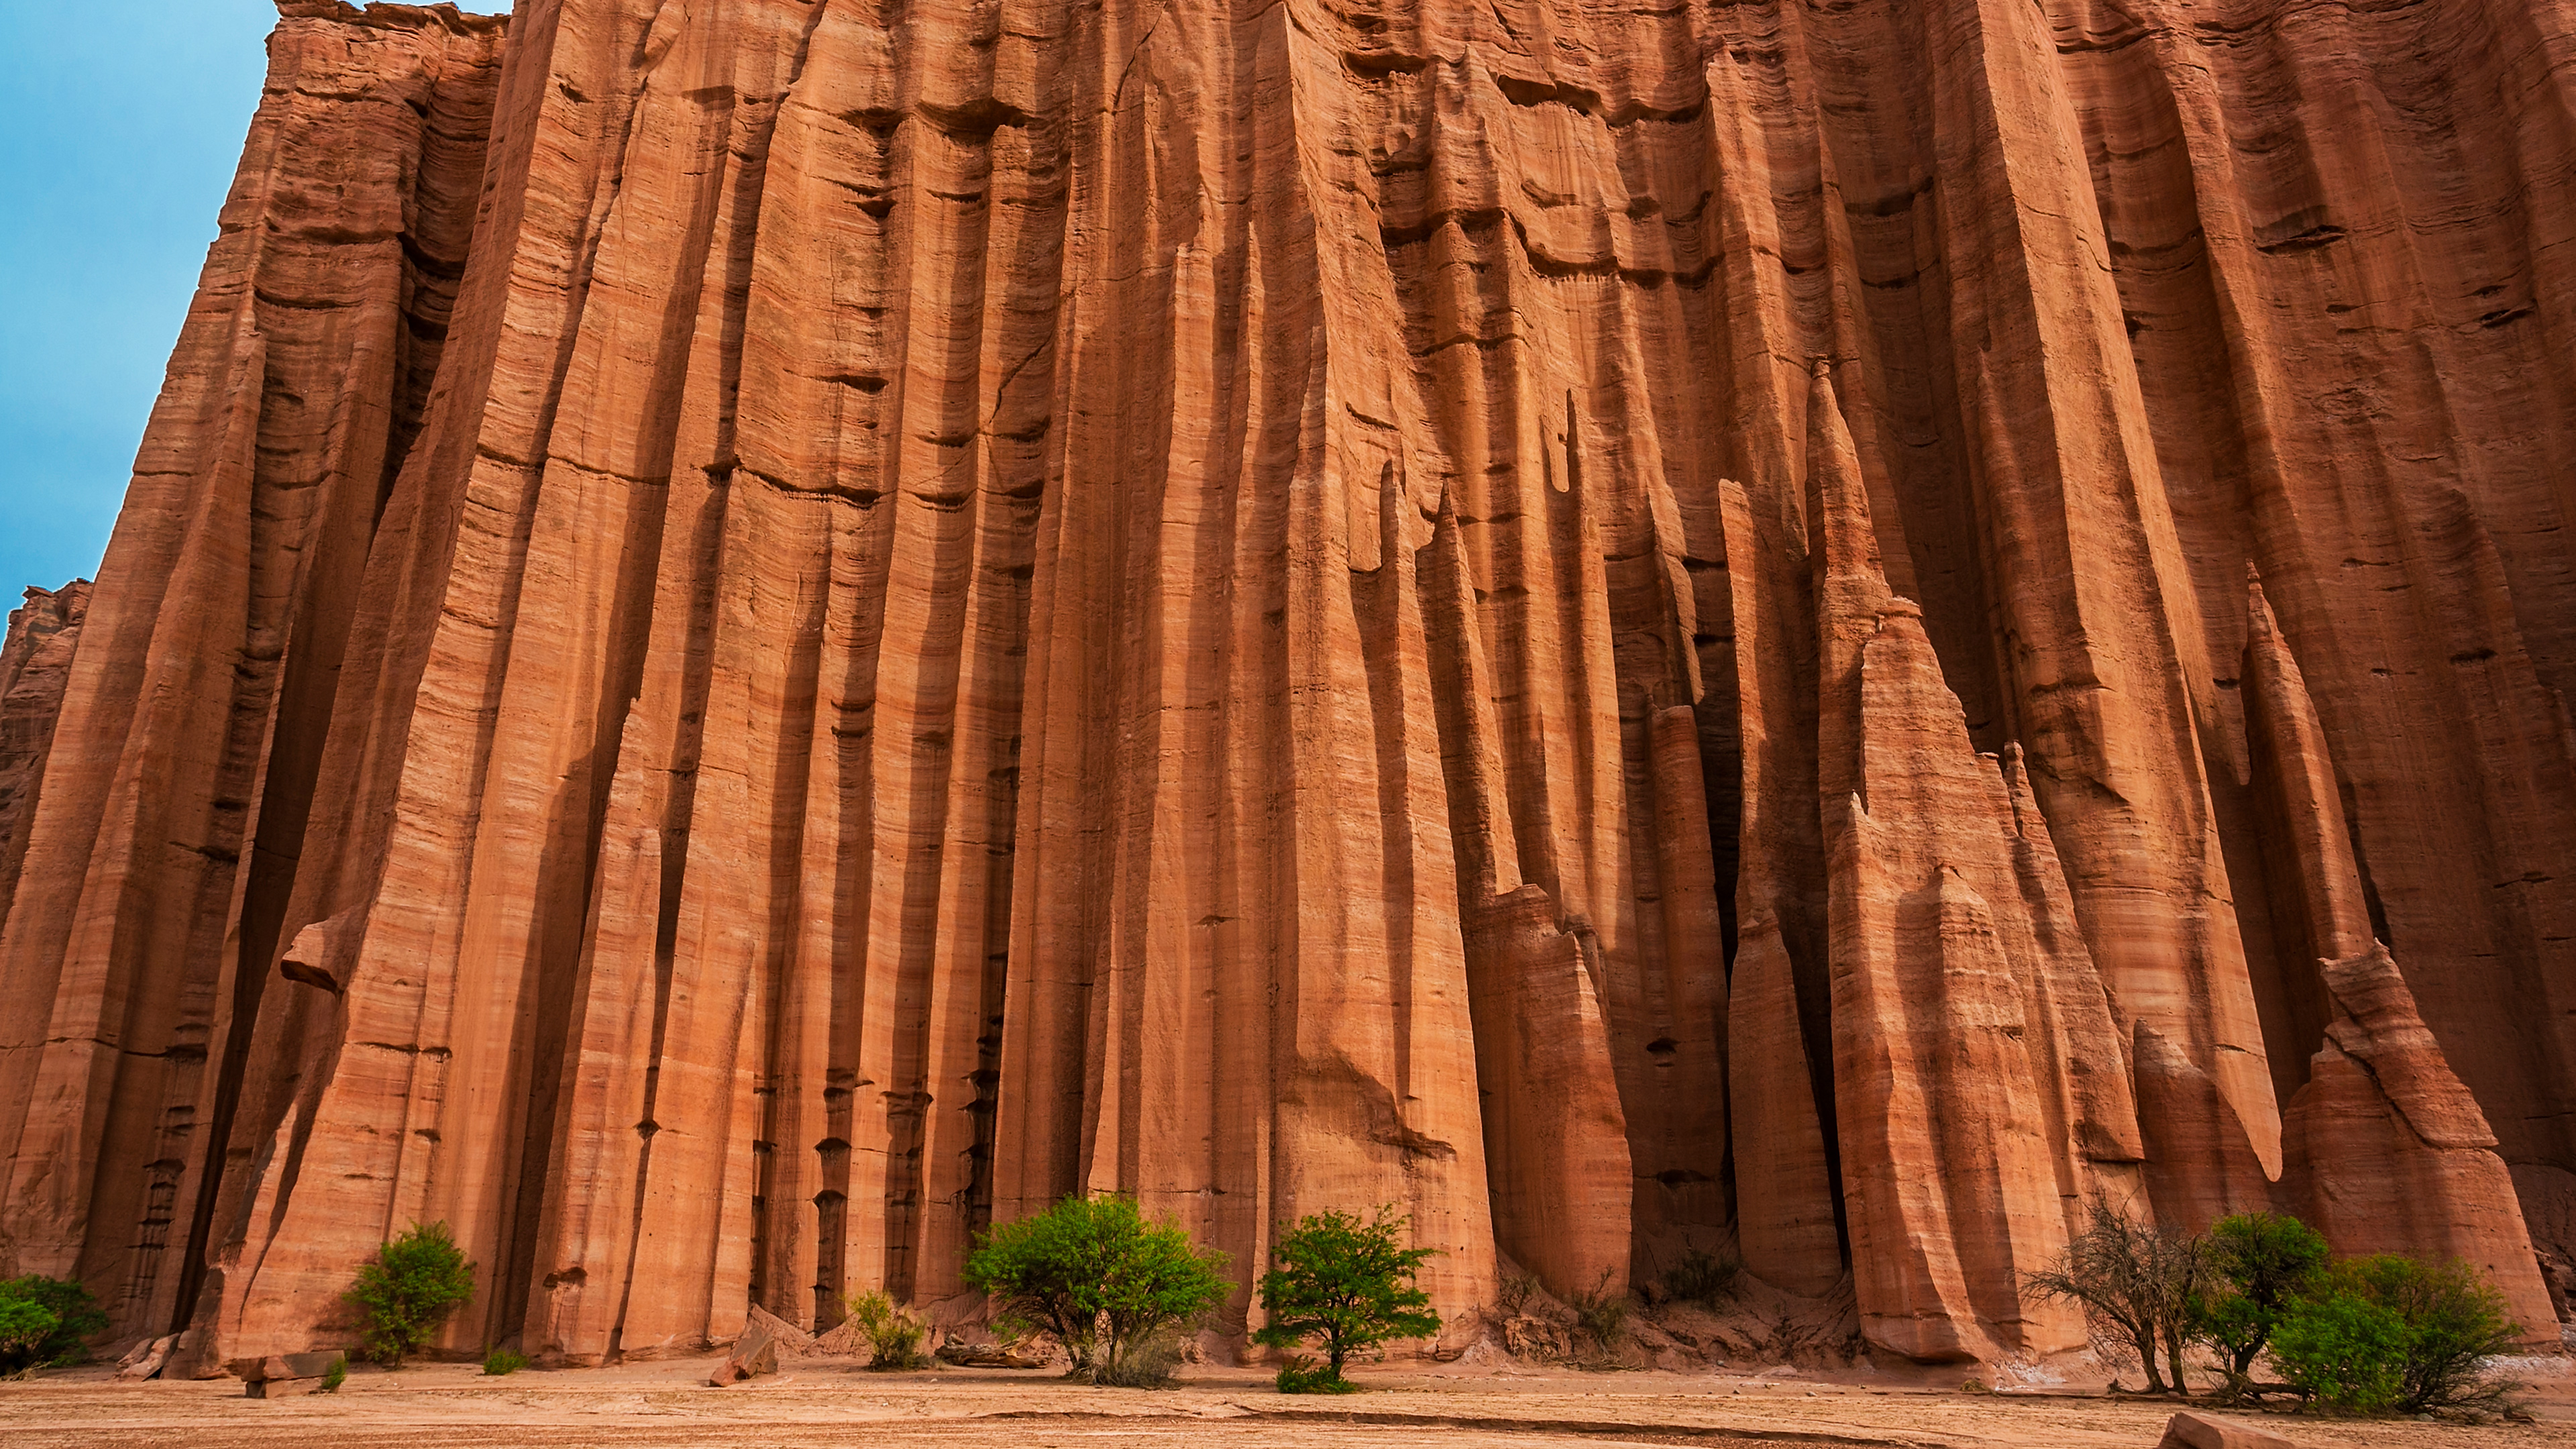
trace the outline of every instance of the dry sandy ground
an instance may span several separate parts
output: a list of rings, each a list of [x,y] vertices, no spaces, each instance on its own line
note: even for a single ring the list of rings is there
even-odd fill
[[[1586,1374],[1563,1371],[1367,1372],[1372,1393],[1340,1399],[1283,1398],[1255,1371],[1193,1368],[1176,1391],[1150,1392],[1079,1389],[1041,1375],[960,1371],[878,1376],[835,1362],[803,1361],[745,1388],[704,1388],[711,1359],[485,1379],[474,1366],[442,1365],[389,1374],[359,1369],[338,1395],[252,1402],[233,1381],[120,1384],[96,1368],[0,1385],[0,1444],[29,1449],[122,1446],[180,1449],[368,1445],[653,1449],[749,1449],[753,1446],[1007,1446],[1011,1449],[1349,1449],[1405,1446],[1769,1444],[2145,1449],[2157,1443],[2170,1406],[2074,1396],[1977,1395],[1876,1381],[1871,1373]],[[2576,1383],[2562,1369],[2541,1386],[2538,1424],[2473,1427],[2420,1423],[2331,1423],[2267,1416],[2262,1422],[2315,1449],[2470,1449],[2474,1446],[2576,1445]]]

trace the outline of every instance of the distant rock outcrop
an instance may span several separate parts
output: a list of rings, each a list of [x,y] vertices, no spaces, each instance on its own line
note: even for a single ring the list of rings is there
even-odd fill
[[[0,643],[0,925],[4,925],[24,856],[45,767],[52,746],[92,589],[90,582],[77,579],[56,592],[33,586],[25,591],[23,606],[9,614],[5,643]]]
[[[0,668],[0,1224],[22,1267],[87,1281],[127,1340],[178,1333],[171,1373],[340,1343],[349,1275],[389,1231],[444,1220],[480,1274],[445,1343],[586,1364],[828,1326],[865,1289],[958,1322],[974,1234],[1076,1191],[1129,1191],[1254,1273],[1280,1223],[1325,1207],[1406,1212],[1459,1333],[1523,1271],[1567,1303],[1716,1254],[1897,1356],[2000,1360],[2074,1345],[2081,1325],[2016,1291],[2099,1196],[2186,1227],[2256,1206],[2312,1215],[2341,1247],[2464,1256],[2490,1269],[2537,1334],[2553,1307],[2533,1257],[2576,1250],[2576,552],[2576,212],[2565,203],[2571,0],[2333,9],[2276,0],[1869,0],[1610,11],[1537,1],[1218,8],[1191,0],[911,8],[827,0],[525,0],[510,21],[421,6],[282,0],[268,86],[94,595],[30,595]],[[1214,1325],[1241,1344],[1249,1282]]]

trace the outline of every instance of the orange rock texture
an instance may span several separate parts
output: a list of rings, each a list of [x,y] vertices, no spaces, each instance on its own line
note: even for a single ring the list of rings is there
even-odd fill
[[[477,1263],[478,1296],[445,1339],[584,1364],[733,1340],[754,1306],[815,1328],[868,1288],[959,1317],[975,1233],[1081,1190],[1129,1191],[1255,1273],[1281,1224],[1326,1207],[1407,1213],[1456,1345],[1511,1272],[1569,1294],[1638,1288],[1702,1250],[1800,1295],[1850,1295],[1873,1350],[1923,1361],[2006,1360],[2078,1345],[2081,1325],[2016,1293],[2098,1200],[2187,1229],[2234,1209],[2302,1211],[2345,1247],[2471,1258],[2554,1340],[2535,1257],[2576,1221],[2576,411],[2576,2],[2315,6],[2284,0],[1766,0],[1636,11],[1565,2],[525,0],[507,21],[403,5],[281,0],[269,85],[76,649],[68,629],[12,625],[0,801],[14,891],[0,920],[0,1227],[22,1269],[80,1276],[132,1337],[181,1331],[180,1371],[345,1341],[349,1276],[388,1232],[444,1220]],[[1237,1347],[1256,1310],[1244,1288],[1213,1326]]]
[[[23,607],[10,613],[4,642],[0,642],[0,923],[4,923],[28,833],[26,823],[32,814],[58,720],[92,586],[86,581],[75,581],[58,591],[37,587],[26,589]]]

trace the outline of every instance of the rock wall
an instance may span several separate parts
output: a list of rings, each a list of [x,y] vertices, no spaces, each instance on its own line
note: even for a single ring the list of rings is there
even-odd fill
[[[0,644],[0,925],[4,925],[26,846],[28,822],[34,812],[92,589],[90,581],[76,579],[57,592],[34,586],[25,591],[23,606],[9,614],[5,642]]]
[[[2377,1247],[2343,1182],[2414,1181],[2405,1243],[2479,1255],[2531,1304],[2530,1221],[2576,1216],[2576,742],[2562,696],[2576,670],[2576,380],[2576,4],[2448,0],[2371,11],[2264,0],[1773,0],[1632,14],[1533,0],[1500,5],[526,0],[506,23],[413,6],[282,0],[271,81],[70,670],[0,942],[0,1225],[27,1267],[88,1280],[130,1335],[187,1327],[183,1367],[338,1341],[353,1266],[409,1221],[446,1220],[478,1264],[478,1295],[446,1340],[586,1363],[731,1339],[754,1303],[808,1326],[871,1286],[954,1315],[973,1233],[1081,1189],[1130,1191],[1255,1271],[1280,1223],[1326,1206],[1407,1211],[1453,1315],[1527,1269],[1561,1294],[1622,1289],[1707,1250],[1799,1294],[1853,1293],[1872,1344],[1927,1361],[2048,1352],[2077,1334],[2013,1292],[2098,1195],[2178,1224],[2277,1203]]]

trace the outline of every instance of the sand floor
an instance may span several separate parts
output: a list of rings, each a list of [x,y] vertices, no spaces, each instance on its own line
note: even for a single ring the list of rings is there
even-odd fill
[[[804,1360],[743,1388],[704,1388],[715,1359],[487,1378],[473,1365],[433,1365],[393,1373],[356,1369],[338,1395],[254,1402],[235,1381],[121,1383],[99,1368],[0,1385],[0,1444],[29,1449],[122,1446],[180,1449],[368,1445],[671,1449],[796,1445],[1008,1446],[1012,1449],[1340,1449],[1483,1445],[1811,1444],[2101,1449],[2155,1446],[2173,1406],[2100,1397],[1970,1393],[1917,1383],[1872,1382],[1873,1373],[1586,1373],[1544,1370],[1366,1371],[1369,1394],[1330,1399],[1280,1397],[1257,1371],[1196,1367],[1170,1392],[1094,1390],[1035,1374],[953,1370],[878,1376],[838,1362]],[[2254,1415],[2264,1425],[2314,1449],[2576,1445],[2576,1379],[2556,1364],[2532,1404],[2541,1422],[2480,1427],[2414,1422],[2336,1422]]]

